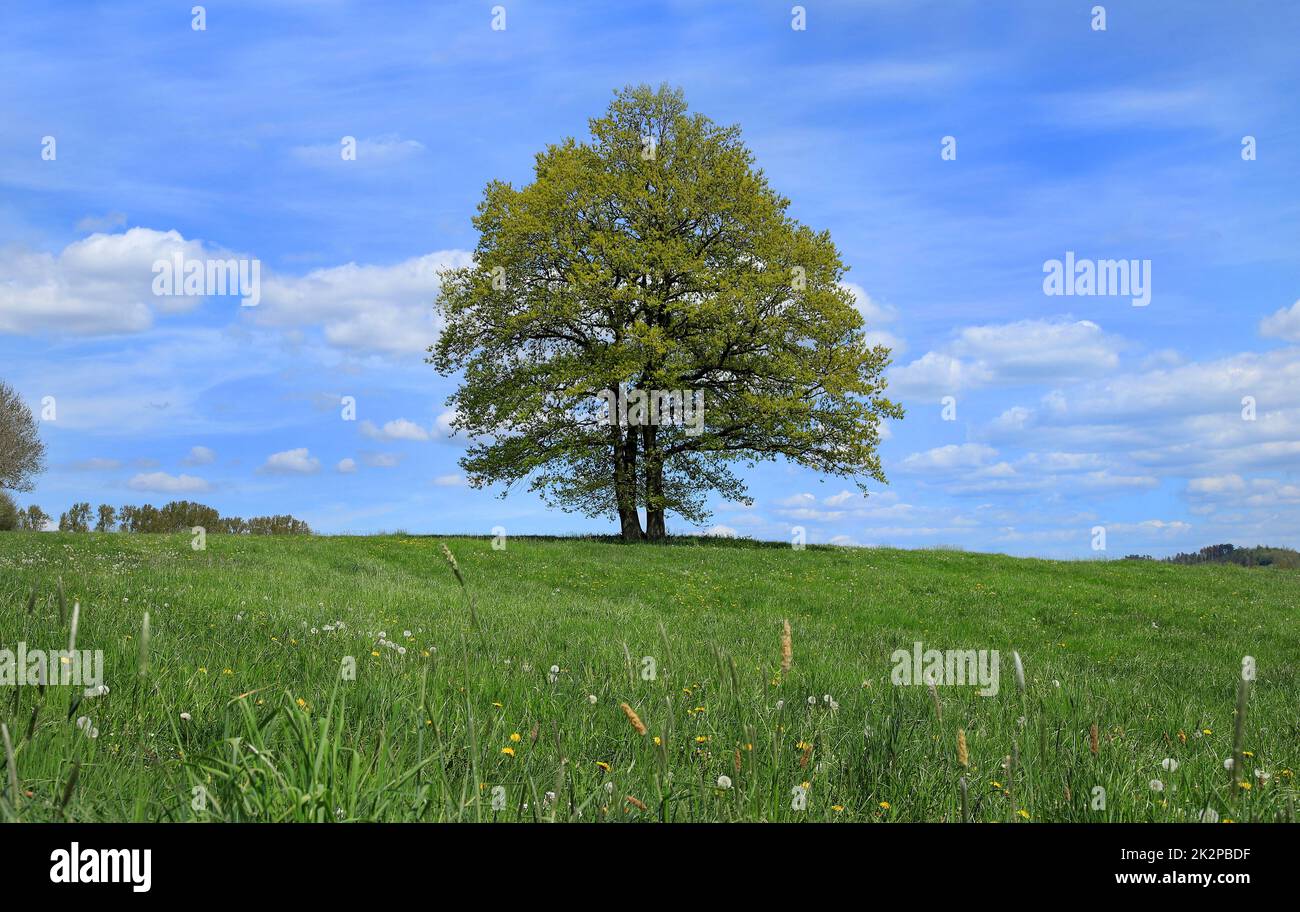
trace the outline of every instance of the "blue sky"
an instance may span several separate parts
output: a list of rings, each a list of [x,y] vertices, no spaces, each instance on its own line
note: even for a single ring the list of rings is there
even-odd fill
[[[486,532],[497,524],[514,534],[613,530],[613,524],[547,510],[533,495],[465,488],[443,402],[455,384],[423,363],[440,266],[463,262],[476,241],[469,220],[488,180],[528,181],[535,152],[585,128],[623,84],[680,85],[695,111],[735,124],[796,219],[833,234],[870,330],[896,350],[890,388],[909,414],[891,425],[881,453],[890,483],[863,500],[852,485],[780,463],[745,470],[754,505],[716,504],[714,530],[777,540],[803,525],[810,541],[917,547],[944,545],[1031,555],[1092,558],[1093,526],[1107,528],[1107,556],[1185,550],[1220,541],[1300,546],[1300,63],[1294,55],[1300,8],[1278,3],[1106,3],[1106,30],[1092,28],[1092,3],[806,2],[807,30],[791,29],[791,2],[505,2],[506,29],[492,30],[492,2],[213,1],[202,32],[191,29],[190,2],[6,4],[0,15],[0,372],[35,408],[53,396],[56,418],[43,424],[50,466],[27,501],[56,514],[75,500],[129,504],[188,497],[240,516],[292,512],[322,532]],[[172,254],[255,257],[262,265],[262,303],[244,309],[236,297],[158,298],[150,293],[151,263]],[[1043,264],[1069,251],[1081,258],[1150,261],[1151,301],[1043,294]],[[340,397],[356,398],[357,421],[341,420]],[[356,162],[339,156],[343,136],[357,138]],[[956,160],[940,157],[943,136],[956,138]],[[955,397],[956,420],[943,420],[942,397]],[[1244,136],[1255,137],[1257,159],[1242,159]]]

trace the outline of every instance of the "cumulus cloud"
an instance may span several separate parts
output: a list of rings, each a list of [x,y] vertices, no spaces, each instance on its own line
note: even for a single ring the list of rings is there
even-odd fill
[[[202,297],[153,294],[153,264],[179,254],[187,259],[226,258],[229,253],[183,237],[177,232],[136,227],[120,233],[96,233],[68,245],[58,255],[14,249],[0,251],[0,320],[0,333],[21,334],[47,332],[75,335],[94,335],[139,332],[152,327],[155,315],[190,311],[202,301]]]
[[[259,471],[269,474],[312,474],[318,472],[320,468],[319,459],[310,455],[308,448],[303,447],[280,452],[270,455]]]
[[[382,427],[378,427],[369,420],[361,422],[360,427],[361,433],[368,437],[378,440],[391,440],[426,441],[432,438],[430,431],[420,425],[403,418],[399,418],[386,422]]]
[[[1235,474],[1194,478],[1188,482],[1188,491],[1192,493],[1205,494],[1239,493],[1247,488],[1242,476]]]
[[[192,447],[188,454],[183,461],[184,465],[197,466],[207,465],[214,462],[216,458],[215,451],[205,446],[197,445]]]
[[[887,324],[897,320],[897,312],[892,308],[879,304],[861,286],[851,282],[844,282],[840,285],[853,294],[856,308],[864,319],[866,330],[866,342],[871,345],[885,345],[896,355],[904,350],[906,346],[903,340],[893,333],[881,328],[882,324]]]
[[[138,491],[175,494],[176,493],[191,493],[208,491],[211,487],[204,479],[186,474],[172,475],[162,471],[150,473],[139,473],[128,481],[127,485],[130,489]]]
[[[1076,380],[1100,376],[1118,368],[1121,340],[1103,332],[1097,324],[1087,320],[1025,320],[1006,324],[971,326],[960,329],[949,345],[938,351],[932,351],[890,372],[890,388],[900,395],[920,397],[950,395],[964,390],[988,386],[1010,386]]]
[[[795,507],[810,506],[816,504],[816,497],[810,493],[799,493],[784,498],[777,503],[784,507]]]
[[[57,254],[14,249],[0,250],[0,333],[24,334],[49,332],[70,335],[97,335],[144,332],[154,325],[156,316],[193,311],[205,298],[198,296],[153,294],[154,264],[180,255],[187,260],[231,259],[235,253],[182,236],[178,231],[134,227],[119,233],[96,233],[72,243]],[[295,332],[307,327],[318,329],[328,345],[351,351],[389,355],[408,355],[421,352],[436,340],[440,328],[431,305],[440,287],[439,270],[469,265],[473,258],[469,252],[452,250],[433,253],[388,266],[350,264],[318,269],[302,276],[279,275],[262,268],[260,305],[240,310],[232,303],[231,314],[241,313],[259,325]]]
[[[345,474],[354,473],[357,469],[357,462],[352,458],[348,457],[343,459],[338,462],[336,468],[337,472]]]
[[[423,351],[436,340],[439,328],[432,305],[440,287],[439,270],[469,265],[473,256],[462,251],[441,251],[387,266],[349,264],[315,270],[302,277],[274,275],[263,278],[262,301],[252,317],[263,325],[282,327],[318,326],[328,344],[343,349],[392,355],[412,355]]]
[[[918,472],[945,471],[970,468],[984,465],[997,456],[997,451],[992,447],[979,443],[966,443],[962,444],[951,444],[911,454],[903,460],[902,467],[905,471]]]
[[[1300,300],[1298,300],[1288,308],[1282,308],[1263,320],[1260,325],[1260,334],[1265,337],[1272,338],[1278,338],[1294,342],[1300,342]]]
[[[454,474],[446,474],[437,476],[433,481],[434,486],[447,487],[460,487],[466,485],[467,481],[464,475],[452,473]]]

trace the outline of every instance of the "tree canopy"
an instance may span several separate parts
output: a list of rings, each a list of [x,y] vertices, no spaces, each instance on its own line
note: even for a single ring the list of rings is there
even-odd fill
[[[786,214],[790,202],[772,189],[735,128],[689,111],[681,90],[641,87],[619,91],[604,116],[590,121],[590,141],[565,140],[536,155],[534,180],[525,187],[489,182],[473,223],[480,234],[472,266],[444,272],[437,306],[445,327],[428,360],[443,374],[462,372],[462,383],[447,403],[454,408],[453,428],[473,438],[461,463],[473,486],[526,482],[552,505],[589,514],[618,516],[625,539],[662,538],[670,510],[694,524],[707,521],[709,495],[748,502],[747,490],[732,466],[782,458],[825,474],[853,477],[865,494],[867,479],[885,480],[877,452],[882,419],[903,417],[901,408],[884,396],[889,349],[866,342],[863,319],[842,280],[847,269],[828,233],[805,227]]]
[[[32,477],[44,470],[45,449],[38,432],[36,423],[31,411],[14,389],[0,380],[0,488],[22,491],[32,490]]]

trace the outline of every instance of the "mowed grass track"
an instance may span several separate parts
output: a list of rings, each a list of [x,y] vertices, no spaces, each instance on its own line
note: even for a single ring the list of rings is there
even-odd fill
[[[692,539],[666,546],[626,546],[601,541],[513,539],[499,552],[485,539],[408,537],[332,538],[208,537],[205,551],[192,551],[189,536],[0,534],[0,648],[64,649],[70,621],[60,624],[56,582],[81,607],[77,647],[104,650],[106,694],[71,705],[81,687],[0,687],[0,713],[14,741],[17,802],[5,769],[0,815],[9,820],[337,821],[955,821],[963,818],[959,779],[969,783],[965,817],[978,821],[1187,821],[1209,808],[1225,820],[1293,820],[1300,755],[1300,573],[1220,566],[1181,567],[1141,562],[1052,562],[952,552],[777,547]],[[972,687],[925,688],[892,686],[890,654],[919,640],[927,648],[1000,650],[1001,693],[981,698]],[[1246,770],[1233,782],[1223,763],[1231,755],[1237,683],[1246,654],[1258,662],[1245,725]],[[793,627],[793,667],[780,675],[782,619]],[[152,618],[146,674],[140,674],[143,612]],[[467,585],[463,592],[439,548],[451,548]],[[1027,689],[1016,688],[1011,650],[1023,657]],[[958,763],[957,729],[965,730],[970,766]],[[621,705],[628,703],[649,731],[639,735]],[[345,656],[356,659],[356,680],[341,680]],[[1105,809],[1094,809],[1097,786],[1105,790]],[[808,784],[802,810],[793,790]]]

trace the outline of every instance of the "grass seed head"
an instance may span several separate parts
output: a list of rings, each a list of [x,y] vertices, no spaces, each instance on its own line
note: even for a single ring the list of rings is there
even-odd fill
[[[958,729],[957,738],[957,756],[959,764],[963,767],[969,767],[969,759],[966,735],[964,729]]]
[[[636,730],[639,735],[644,736],[647,734],[647,728],[637,714],[628,703],[625,702],[620,704],[621,708],[634,729]]]
[[[150,617],[147,610],[143,615],[140,644],[139,668],[138,672],[141,677],[146,676],[148,671],[149,655],[150,629]]]
[[[781,666],[782,674],[788,674],[792,665],[792,631],[788,620],[783,620],[783,630],[781,640]]]
[[[456,559],[445,543],[440,543],[440,548],[445,559],[451,569],[459,584],[464,587],[465,583]]]

